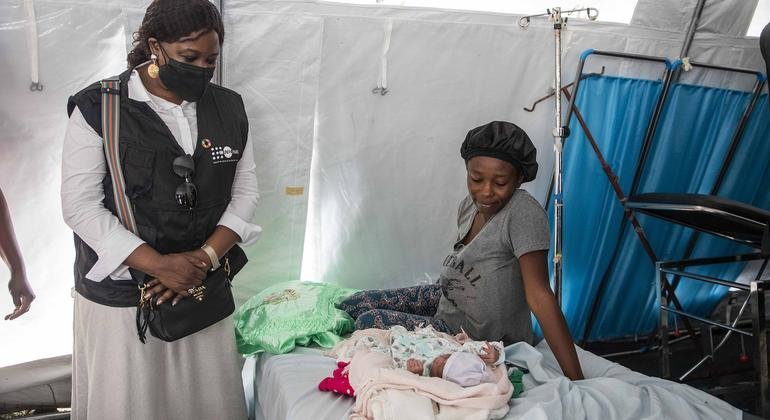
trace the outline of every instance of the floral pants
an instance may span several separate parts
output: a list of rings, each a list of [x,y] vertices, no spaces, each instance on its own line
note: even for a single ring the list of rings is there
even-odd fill
[[[434,317],[442,294],[440,285],[423,285],[394,289],[361,291],[352,295],[340,304],[340,308],[348,313],[355,321],[355,329],[362,329],[371,328],[386,329],[395,325],[400,325],[411,331],[418,327],[430,325],[437,331],[448,333],[452,333],[446,324],[441,320]]]

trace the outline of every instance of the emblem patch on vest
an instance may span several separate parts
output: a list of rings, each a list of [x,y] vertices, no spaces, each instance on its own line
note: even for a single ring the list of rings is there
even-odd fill
[[[210,148],[212,159],[213,164],[216,164],[232,162],[238,162],[238,155],[240,155],[240,151],[229,146],[215,146]]]

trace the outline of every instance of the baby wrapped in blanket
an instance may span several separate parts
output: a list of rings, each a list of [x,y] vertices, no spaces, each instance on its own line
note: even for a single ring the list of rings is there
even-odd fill
[[[401,326],[393,326],[388,331],[387,337],[378,337],[363,334],[354,338],[341,355],[344,358],[350,358],[359,350],[363,348],[389,355],[392,359],[393,367],[407,370],[413,373],[424,376],[440,377],[466,387],[494,381],[490,373],[489,367],[504,363],[505,356],[503,344],[499,342],[472,341],[464,334],[454,337],[436,331],[430,326],[410,331]]]

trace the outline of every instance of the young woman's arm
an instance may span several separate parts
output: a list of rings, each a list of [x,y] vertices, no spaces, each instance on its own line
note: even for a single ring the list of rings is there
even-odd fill
[[[583,374],[565,319],[550,287],[546,260],[547,251],[536,251],[522,255],[519,259],[526,299],[531,310],[537,318],[541,326],[545,338],[556,358],[564,374],[572,380],[584,379]]]

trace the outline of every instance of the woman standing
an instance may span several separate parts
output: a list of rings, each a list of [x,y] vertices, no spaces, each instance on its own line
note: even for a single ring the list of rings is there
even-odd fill
[[[98,82],[72,96],[68,105],[70,118],[63,149],[62,204],[65,221],[74,230],[76,247],[72,419],[117,419],[238,419],[247,417],[231,317],[226,318],[205,329],[169,343],[148,335],[144,344],[137,336],[138,282],[147,280],[144,298],[153,299],[155,305],[176,305],[201,283],[210,270],[244,255],[236,243],[248,244],[256,240],[261,228],[251,223],[258,199],[253,151],[248,141],[248,123],[242,99],[237,93],[210,83],[224,37],[223,22],[217,9],[208,0],[156,0],[151,3],[135,36],[134,49],[128,54],[128,70],[120,75],[120,164],[138,228],[138,236],[125,229],[118,218],[102,137],[101,88]]]

